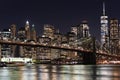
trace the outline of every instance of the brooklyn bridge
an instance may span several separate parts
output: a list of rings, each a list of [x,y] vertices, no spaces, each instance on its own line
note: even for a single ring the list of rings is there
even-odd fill
[[[74,51],[78,53],[78,54],[82,56],[83,62],[83,64],[95,64],[103,60],[106,61],[119,61],[120,60],[120,56],[105,52],[105,51],[100,50],[96,49],[95,45],[96,47],[96,45],[94,41],[93,42],[93,49],[92,50],[81,48],[83,47],[76,47],[76,48],[64,46],[54,45],[49,45],[51,44],[47,45],[38,43],[25,42],[13,41],[8,41],[0,40],[0,44],[3,45],[10,45],[15,46],[13,45],[20,46],[26,46],[35,47],[33,48],[37,47],[44,48],[55,49],[69,51]],[[1,50],[0,53],[1,55]]]

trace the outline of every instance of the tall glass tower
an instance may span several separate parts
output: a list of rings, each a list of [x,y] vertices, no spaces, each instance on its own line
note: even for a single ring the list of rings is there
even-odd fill
[[[103,47],[108,47],[109,45],[109,39],[108,36],[109,38],[108,33],[108,16],[106,16],[105,11],[105,3],[103,1],[103,12],[101,18],[101,49],[105,48]]]

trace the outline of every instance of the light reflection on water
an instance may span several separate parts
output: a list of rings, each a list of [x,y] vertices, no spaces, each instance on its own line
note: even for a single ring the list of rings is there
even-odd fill
[[[27,66],[13,67],[0,67],[0,80],[120,80],[120,65],[95,65],[97,66],[93,65],[35,65],[31,66]]]

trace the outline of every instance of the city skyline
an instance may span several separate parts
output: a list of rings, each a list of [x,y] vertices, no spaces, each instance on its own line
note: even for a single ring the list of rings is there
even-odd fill
[[[23,1],[17,1],[13,0],[11,1],[1,1],[0,10],[1,10],[0,17],[0,25],[1,29],[5,28],[9,28],[11,24],[15,24],[17,25],[17,29],[21,27],[24,27],[26,21],[28,20],[30,23],[30,25],[34,24],[38,34],[41,34],[43,29],[43,25],[46,24],[50,24],[54,26],[59,29],[61,33],[65,33],[70,31],[70,27],[73,25],[80,24],[82,20],[87,20],[90,27],[90,31],[92,35],[98,38],[100,38],[100,17],[102,14],[102,6],[103,0],[100,1],[96,0],[90,1],[86,0],[82,1],[61,1],[27,1],[29,0]],[[106,7],[106,16],[107,14],[109,18],[114,18],[114,17],[119,19],[119,11],[118,9],[119,5],[119,1],[113,1],[111,0],[107,1],[107,0],[105,1]],[[39,31],[41,32],[38,33],[38,31]]]

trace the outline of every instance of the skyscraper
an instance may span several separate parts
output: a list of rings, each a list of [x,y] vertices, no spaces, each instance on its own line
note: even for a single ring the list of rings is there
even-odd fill
[[[55,33],[55,29],[54,26],[47,24],[44,25],[44,29],[43,33],[44,37],[48,37],[52,39],[53,39],[54,33]]]
[[[14,24],[13,23],[10,27],[11,31],[11,35],[12,39],[15,39],[16,37],[16,25]]]
[[[71,32],[73,32],[77,37],[77,39],[83,38],[90,37],[89,28],[88,24],[86,20],[83,20],[81,24],[80,25],[72,26],[71,28]]]
[[[83,37],[90,37],[90,33],[88,24],[86,20],[85,20],[83,21],[82,22],[81,26],[83,29]]]
[[[1,56],[4,57],[10,57],[14,54],[11,53],[11,45],[3,44],[1,46]],[[1,39],[5,41],[10,41],[11,39],[11,30],[9,29],[2,29],[4,30],[0,31]]]
[[[16,26],[17,25],[13,24],[10,26],[11,34],[11,40],[14,41],[16,40]],[[16,45],[12,45],[11,47],[12,57],[16,55],[15,54]]]
[[[103,11],[102,15],[100,19],[101,19],[101,49],[103,49],[103,47],[108,47],[109,46],[109,42],[108,29],[108,19],[107,21],[108,17],[107,15],[106,17],[105,10],[105,3],[103,1]]]
[[[117,19],[111,19],[110,22],[110,50],[112,54],[118,54],[120,50],[119,47],[119,24]]]
[[[30,29],[29,22],[27,20],[25,26],[26,38],[28,40],[30,40]]]
[[[34,40],[36,43],[36,31],[33,23],[31,31],[31,40]]]
[[[17,33],[17,36],[20,41],[25,41],[26,39],[26,32],[24,27],[20,27]]]

